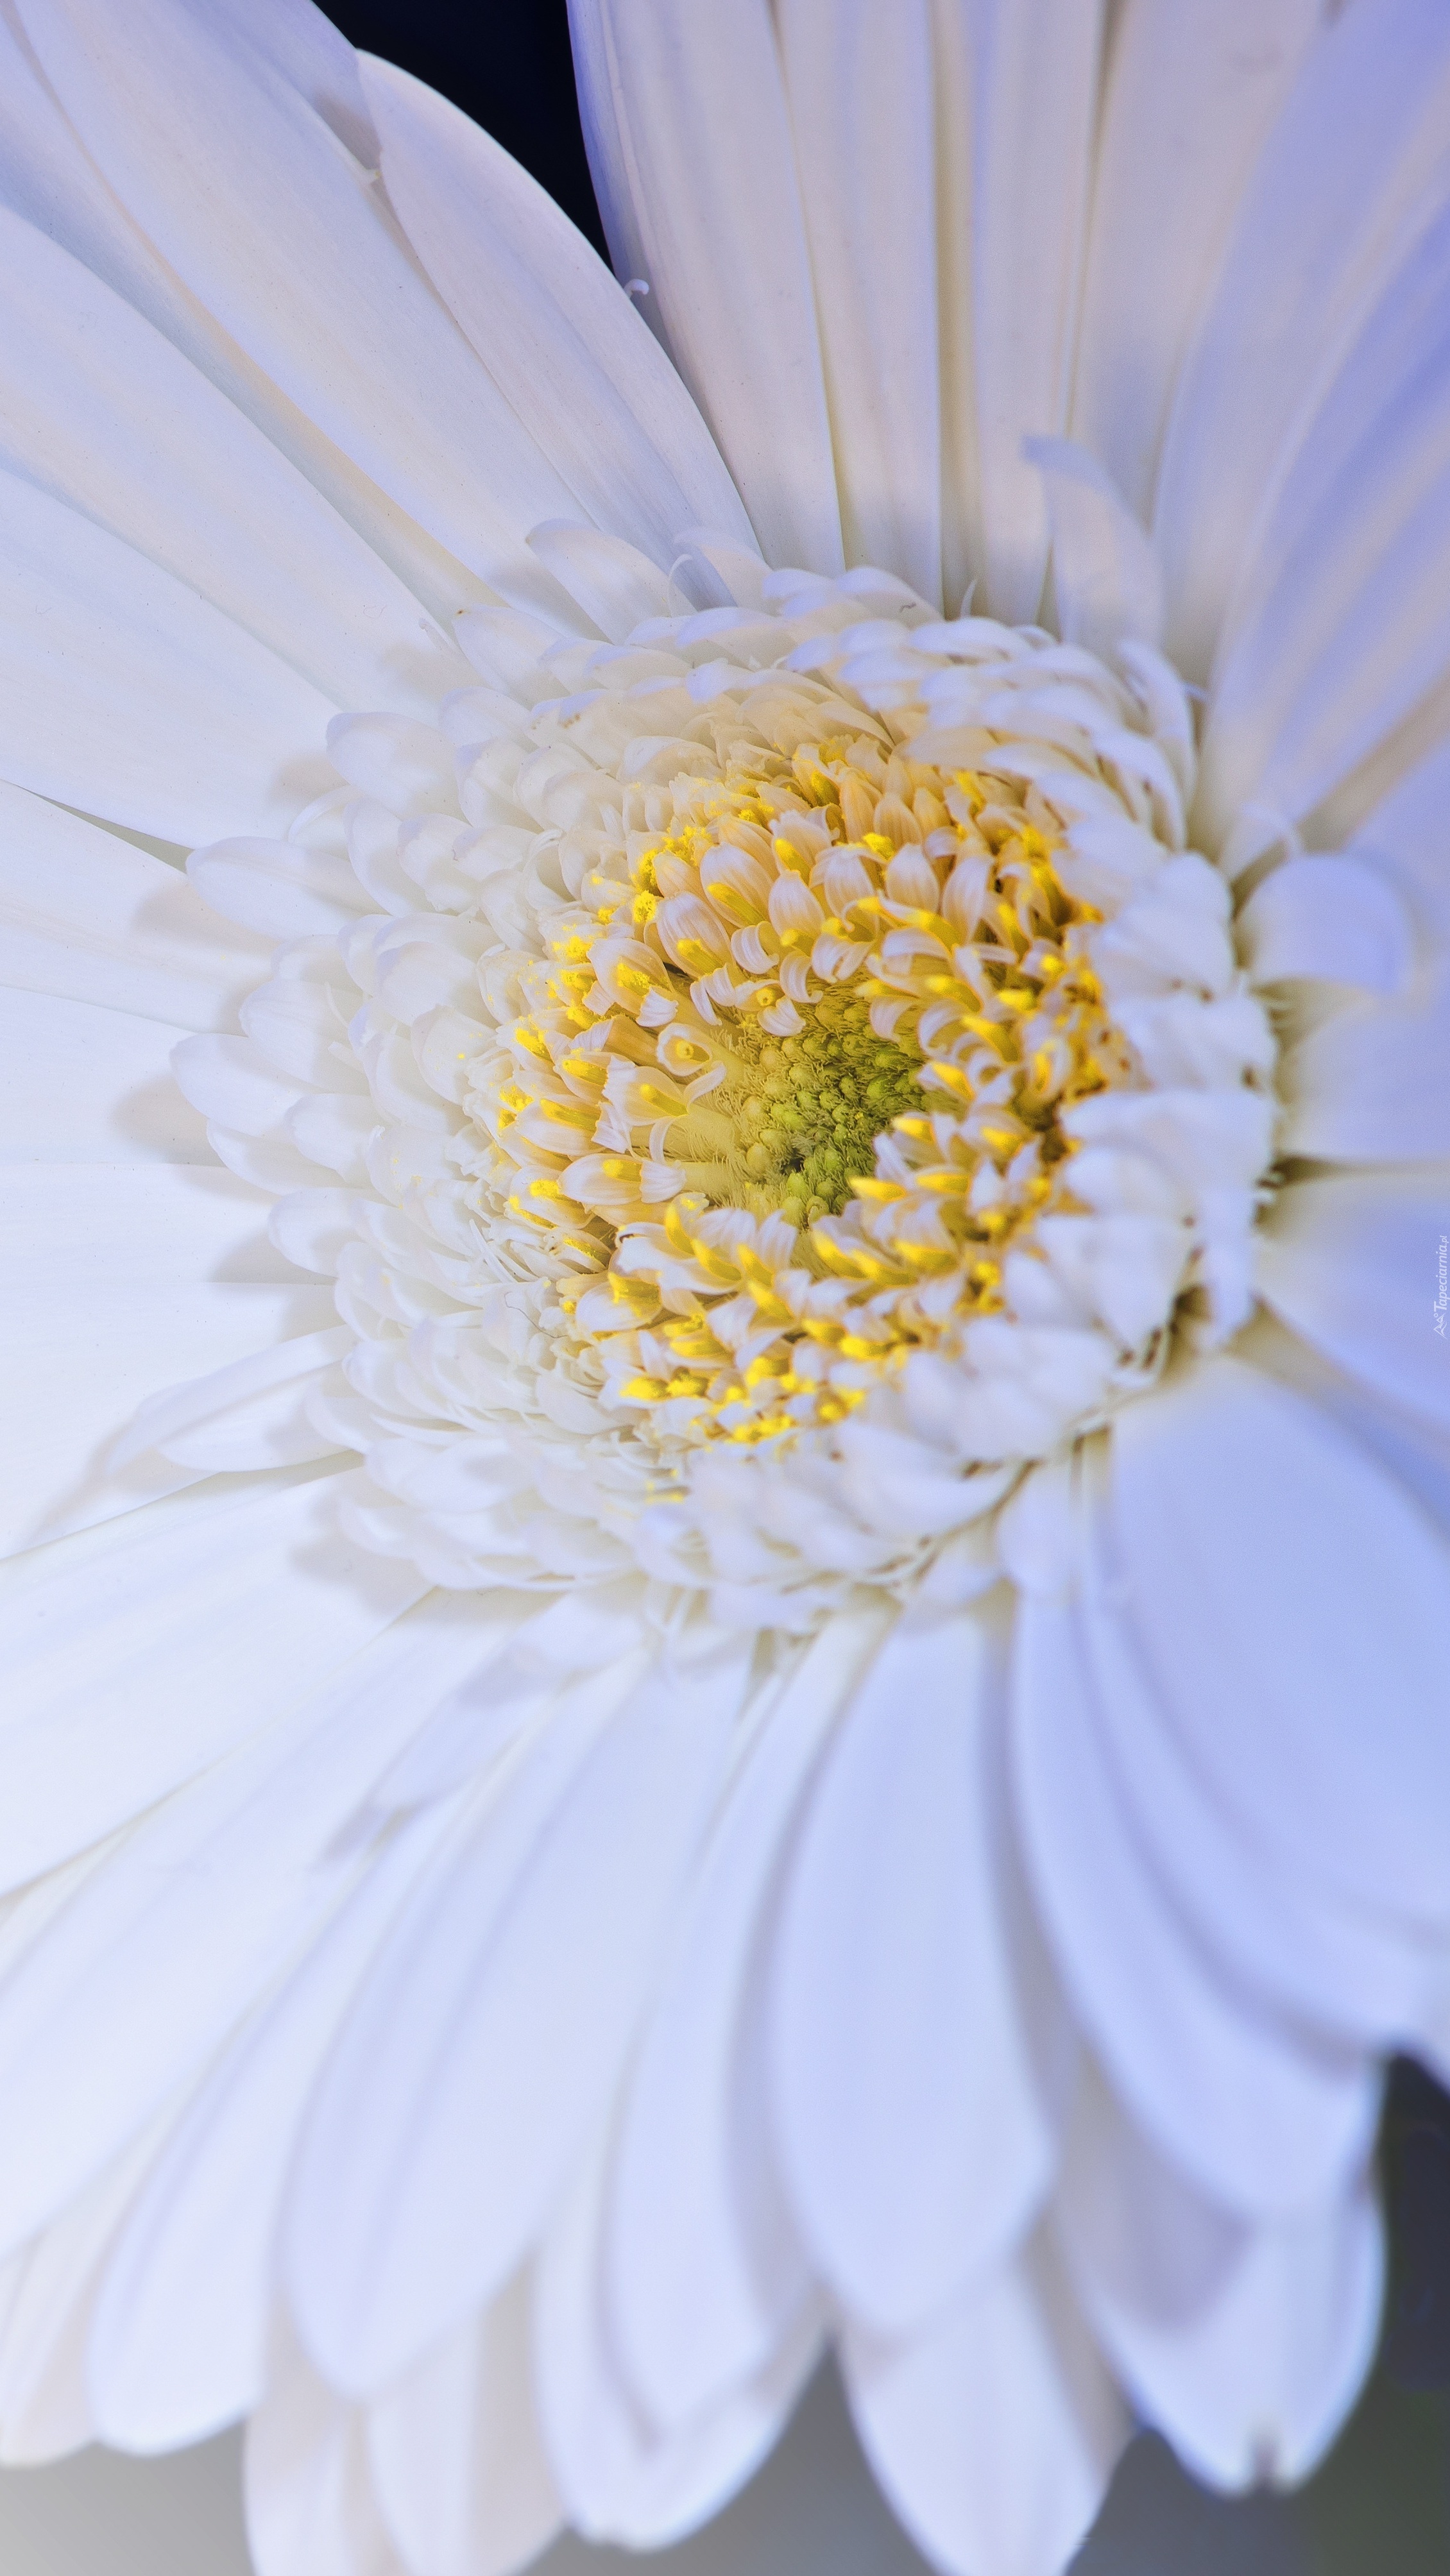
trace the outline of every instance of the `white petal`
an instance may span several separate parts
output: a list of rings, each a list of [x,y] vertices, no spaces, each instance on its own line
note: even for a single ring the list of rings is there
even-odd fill
[[[153,1450],[174,1462],[212,1472],[246,1471],[335,1454],[336,1443],[312,1429],[304,1409],[308,1389],[355,1346],[353,1333],[330,1317],[324,1328],[288,1337],[206,1373],[156,1392],[140,1404],[114,1453],[117,1464],[125,1468]]]
[[[710,1675],[662,1666],[617,1701],[629,1667],[579,1689],[548,1713],[503,1801],[481,1822],[476,1841],[406,1920],[334,2055],[305,2143],[288,2220],[288,2277],[303,2333],[338,2385],[364,2389],[382,2384],[516,2269],[616,2076],[681,1878],[717,1783],[722,1746],[745,1684],[740,1659],[727,1656]]]
[[[531,2392],[530,2279],[525,2273],[508,2286],[480,2317],[463,2325],[411,2375],[368,2411],[368,2438],[374,2478],[387,2521],[403,2545],[409,2564],[434,2576],[506,2576],[531,2561],[559,2527],[562,2511],[543,2451]]]
[[[934,98],[930,0],[898,0],[886,45],[871,0],[782,0],[775,13],[809,247],[847,561],[890,569],[934,606],[941,601],[941,452],[936,241]]]
[[[6,1423],[5,1462],[0,1478],[0,1551],[7,1554],[126,1511],[192,1481],[193,1462],[123,1455],[120,1445],[140,1406],[171,1389],[178,1379],[250,1362],[257,1353],[336,1324],[329,1292],[259,1279],[213,1280],[185,1276],[190,1226],[175,1223],[173,1180],[230,1183],[230,1175],[157,1164],[104,1168],[45,1165],[15,1171],[19,1191],[0,1185],[0,1200],[36,1225],[36,1249],[65,1238],[45,1222],[44,1197],[60,1182],[73,1232],[82,1230],[94,1199],[90,1239],[73,1261],[0,1287],[4,1335],[0,1403]],[[178,1259],[177,1277],[159,1272],[169,1244]],[[153,1254],[152,1276],[138,1275],[137,1249]],[[98,1265],[109,1256],[117,1266],[112,1275]],[[148,1245],[147,1218],[157,1221]]]
[[[1179,384],[1165,440],[1155,526],[1165,566],[1169,602],[1168,651],[1191,679],[1205,677],[1217,643],[1223,610],[1255,535],[1260,505],[1314,416],[1314,398],[1399,254],[1407,226],[1424,222],[1443,188],[1443,146],[1450,79],[1450,27],[1434,0],[1388,0],[1376,13],[1348,9],[1310,55],[1256,169],[1209,310]]]
[[[542,523],[528,531],[528,546],[601,634],[615,642],[623,642],[636,625],[649,618],[679,613],[681,602],[665,574],[640,551],[617,538],[562,520]]]
[[[1450,1187],[1400,1174],[1359,1174],[1318,1177],[1282,1192],[1259,1239],[1257,1278],[1260,1292],[1287,1323],[1358,1381],[1416,1417],[1450,1432],[1450,1337],[1441,1267],[1450,1226]]]
[[[478,355],[587,515],[660,562],[669,562],[678,532],[697,523],[714,526],[738,544],[754,544],[748,520],[703,421],[646,325],[586,242],[520,166],[446,100],[388,64],[364,56],[359,69],[377,123],[389,196],[430,276]]]
[[[1344,854],[1326,858],[1298,856],[1275,869],[1258,886],[1239,917],[1241,950],[1253,981],[1260,984],[1293,977],[1324,979],[1391,993],[1400,990],[1409,972],[1412,950],[1410,922],[1386,875]]]
[[[1448,740],[1431,749],[1387,790],[1381,790],[1361,816],[1356,814],[1354,850],[1362,851],[1371,866],[1388,874],[1409,906],[1419,926],[1436,945],[1450,945],[1450,878],[1442,861],[1442,841],[1450,805],[1450,744]]]
[[[934,2565],[956,2576],[1057,2576],[1092,2520],[1127,2429],[1121,2408],[1048,2244],[1039,2238],[913,2340],[893,2345],[852,2332],[844,2352],[852,2410],[869,2459],[894,2509]]]
[[[682,0],[574,0],[571,25],[591,167],[618,275],[649,285],[643,314],[660,332],[717,440],[768,560],[831,575],[843,566],[830,432],[808,250],[776,39],[767,0],[742,0],[724,16]],[[752,138],[744,164],[736,139]]]
[[[1279,1148],[1287,1154],[1350,1162],[1401,1164],[1450,1156],[1450,965],[1424,970],[1404,998],[1358,1002],[1323,1021],[1281,1057],[1280,1086],[1289,1106],[1280,1126]]]
[[[1028,438],[1023,452],[1044,476],[1052,544],[1052,567],[1059,630],[1065,640],[1106,656],[1125,638],[1156,645],[1163,615],[1161,575],[1150,537],[1131,513],[1103,467],[1083,447],[1064,439]]]
[[[197,1031],[231,1025],[232,1009],[267,967],[268,944],[221,927],[174,866],[20,788],[0,786],[0,977],[7,985],[102,1005]]]
[[[430,704],[462,678],[454,648],[421,617],[418,601],[270,441],[156,330],[109,288],[33,227],[0,215],[0,327],[14,360],[0,394],[0,427],[8,463],[82,511],[201,594],[303,675],[335,705]]]
[[[1199,2477],[1229,2487],[1304,2477],[1327,2447],[1365,2376],[1377,2340],[1384,2283],[1382,2227],[1367,2178],[1352,2179],[1337,2200],[1277,2226],[1247,2227],[1206,2201],[1133,2130],[1095,2080],[1078,2101],[1056,2220],[1083,2307],[1140,2412],[1166,2434],[1187,2466]]]
[[[246,2530],[258,2576],[413,2576],[394,2546],[381,2512],[368,2454],[365,2418],[318,2379],[279,2323],[266,2398],[248,2424],[245,2460]]]
[[[612,2339],[601,2263],[607,2139],[574,2182],[551,2225],[539,2266],[534,2324],[535,2375],[541,2419],[554,2477],[571,2523],[585,2538],[614,2540],[628,2548],[653,2548],[678,2537],[717,2510],[746,2479],[778,2434],[819,2350],[819,2326],[810,2311],[761,2373],[738,2385],[680,2429],[662,2439],[634,2407]]]
[[[1292,2208],[1329,2190],[1363,2153],[1374,2112],[1374,2090],[1361,2055],[1345,2044],[1336,2048],[1275,2014],[1263,1996],[1234,1977],[1184,1923],[1170,1882],[1153,1868],[1106,1756],[1106,1732],[1085,1641],[1070,1606],[1027,1600],[1019,1611],[1014,1746],[1021,1827],[1038,1903],[1065,1986],[1094,2045],[1134,2115],[1208,2192],[1251,2214]]]
[[[0,1990],[0,2060],[28,2102],[27,2120],[11,2124],[0,2147],[0,2230],[13,2243],[47,2221],[188,2076],[206,2066],[220,2039],[327,1923],[371,1864],[365,1841],[349,1829],[373,1786],[443,1686],[496,1641],[489,1622],[448,1607],[431,1619],[426,1612],[351,1664],[345,1675],[163,1804],[84,1880],[17,1960]],[[148,1999],[139,2022],[126,2007],[138,1991]],[[407,1884],[409,1854],[388,1867]],[[377,1913],[365,1896],[360,1909],[377,1934]],[[341,1939],[357,1958],[356,1934],[348,1924]]]
[[[1312,1878],[1395,1914],[1444,1928],[1450,1909],[1444,1854],[1450,1811],[1450,1733],[1437,1721],[1450,1654],[1450,1555],[1435,1528],[1363,1454],[1301,1400],[1233,1358],[1221,1357],[1123,1411],[1115,1428],[1112,1464],[1113,1550],[1131,1624],[1164,1708],[1225,1804],[1251,1821],[1260,1804],[1279,1803],[1283,1847]]]
[[[263,2396],[277,2219],[302,2117],[327,2049],[405,1897],[437,1859],[453,1817],[412,1820],[370,1855],[361,1876],[279,1991],[224,2049],[154,2161],[115,2248],[96,2307],[89,2361],[99,2431],[117,2446],[148,2450],[196,2439],[253,2408]],[[420,1723],[461,1662],[486,1652],[476,1611],[463,1619],[452,1599],[402,1621],[313,1713],[318,1743],[338,1764],[333,1800],[340,1816],[386,1761],[388,1746]],[[291,1778],[308,1787],[306,1753]]]
[[[1210,1792],[1191,1749],[1167,1723],[1138,1655],[1105,1564],[1101,1525],[1087,1559],[1093,1575],[1080,1602],[1079,1642],[1091,1676],[1097,1723],[1094,1747],[1108,1797],[1134,1850],[1133,1871],[1145,1863],[1160,1902],[1189,1935],[1195,1985],[1203,1972],[1249,2006],[1252,2019],[1284,2017],[1292,2046],[1306,2030],[1337,2048],[1381,2055],[1422,2027],[1445,1970],[1447,1941],[1352,1903],[1296,1871],[1269,1800],[1258,1805],[1252,1831]],[[1196,2107],[1212,2187],[1219,2134],[1229,2137],[1236,2124],[1219,2121],[1216,2103],[1203,2098]],[[1254,2147],[1240,2135],[1228,2152]]]
[[[268,59],[239,20],[177,0],[137,0],[123,28],[97,0],[25,0],[24,24],[67,113],[122,202],[203,305],[305,414],[404,509],[487,579],[516,568],[523,530],[567,504],[568,494],[418,274],[351,154],[323,124],[286,63]]]
[[[1150,519],[1161,438],[1177,375],[1225,250],[1236,206],[1321,20],[1320,0],[1126,0],[1114,28],[1102,113],[1072,416],[1073,433],[1106,467],[1133,513]]]
[[[426,1588],[410,1568],[357,1554],[327,1530],[328,1488],[286,1471],[257,1489],[153,1504],[124,1523],[58,1542],[0,1573],[0,1647],[9,1681],[1,1741],[12,1787],[0,1828],[0,1880],[15,1886],[108,1831],[205,1767],[385,1628]]]
[[[90,521],[17,477],[0,474],[0,769],[14,783],[106,819],[183,844],[282,824],[331,781],[319,751],[332,706],[316,689],[193,591]]]
[[[369,897],[347,862],[288,842],[243,837],[222,841],[190,854],[186,874],[209,910],[269,941],[338,932],[350,928],[368,907]]]
[[[1071,2066],[1071,2044],[1054,1983],[1016,1882],[1002,1795],[994,1645],[987,1624],[972,1614],[897,1626],[873,1662],[813,1793],[784,1906],[776,1980],[773,2052],[777,2128],[798,2222],[836,2294],[851,2313],[882,2332],[903,2335],[951,2300],[1025,2230],[1052,2177],[1061,2086]]]
[[[40,993],[10,990],[0,1014],[0,1162],[39,1158],[59,1164],[167,1162],[215,1166],[203,1121],[182,1096],[170,1074],[175,1029],[148,1018]]]
[[[1048,520],[1041,478],[1022,453],[1023,437],[1056,434],[1064,425],[1091,167],[1102,13],[1097,0],[1086,0],[1065,17],[1046,0],[985,0],[977,16],[973,153],[975,226],[974,287],[979,458],[986,598],[977,605],[1010,622],[1033,621],[1038,611],[1047,561]]]
[[[1279,577],[1256,611],[1226,631],[1214,675],[1201,759],[1198,812],[1208,845],[1250,798],[1296,822],[1308,818],[1377,755],[1450,669],[1450,620],[1439,570],[1450,547],[1450,381],[1443,352],[1436,352],[1365,436],[1286,552]]]
[[[769,2132],[762,2044],[765,1920],[785,1842],[824,1735],[879,1633],[879,1620],[841,1617],[831,1623],[766,1714],[711,1844],[662,1993],[653,2005],[624,2102],[609,2205],[608,2287],[616,2338],[631,2381],[656,2424],[677,2426],[765,2367],[808,2291],[810,2277],[781,2194]]]
[[[54,2223],[17,2254],[10,2269],[13,2287],[0,2328],[0,2457],[7,2465],[53,2459],[93,2439],[96,2429],[87,2376],[87,2345],[96,2295],[114,2237],[173,2114],[169,2106],[145,2132],[109,2163]]]

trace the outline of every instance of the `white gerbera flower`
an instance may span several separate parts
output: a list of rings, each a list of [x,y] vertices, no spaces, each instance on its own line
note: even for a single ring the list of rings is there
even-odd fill
[[[1382,2254],[1368,2167],[1385,2053],[1450,2063],[1450,1419],[1444,1245],[1450,1221],[1450,471],[1450,20],[1432,0],[1273,0],[1082,7],[579,0],[574,27],[596,174],[625,291],[486,137],[293,0],[22,0],[0,27],[5,1042],[15,1469],[5,1508],[0,2420],[10,2459],[101,2438],[158,2449],[251,2413],[251,2524],[261,2576],[504,2576],[560,2523],[646,2546],[708,2515],[768,2446],[828,2335],[881,2483],[930,2557],[967,2576],[1052,2576],[1091,2517],[1132,2409],[1223,2485],[1302,2473],[1342,2419],[1375,2341]]]

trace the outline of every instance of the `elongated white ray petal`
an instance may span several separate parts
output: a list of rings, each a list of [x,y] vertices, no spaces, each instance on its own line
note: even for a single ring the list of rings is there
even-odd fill
[[[1138,518],[1151,520],[1160,446],[1172,393],[1229,239],[1236,207],[1322,20],[1319,0],[1125,0],[1114,29],[1098,144],[1072,415],[1073,434],[1104,464]]]
[[[803,213],[777,44],[767,0],[746,0],[723,16],[679,0],[574,0],[570,13],[590,161],[618,274],[649,286],[645,317],[656,325],[714,434],[768,561],[833,574],[844,564],[828,413]],[[746,277],[771,281],[763,298],[740,293]],[[743,166],[736,138],[747,133],[752,147]]]
[[[384,2383],[516,2269],[608,2094],[639,2012],[655,1952],[704,1823],[745,1681],[739,1656],[725,1655],[711,1673],[663,1663],[632,1686],[628,1663],[547,1710],[499,1807],[482,1820],[473,1843],[414,1910],[368,1984],[310,2121],[288,2223],[286,2275],[305,2338],[338,2384],[366,2390]],[[434,2112],[420,2128],[413,2105],[426,2092]]]
[[[764,2368],[810,2291],[810,2269],[781,2193],[770,2121],[763,2030],[773,1901],[787,1835],[800,1810],[822,1742],[857,1671],[879,1635],[880,1618],[844,1616],[829,1626],[770,1706],[708,1850],[663,1990],[652,2006],[623,2108],[608,2210],[608,2292],[616,2339],[632,2384],[651,2419],[662,2427],[679,2426]]]
[[[373,2474],[386,2519],[405,2549],[410,2566],[428,2569],[428,2576],[511,2576],[545,2545],[562,2520],[562,2509],[542,2447],[532,2390],[531,2277],[521,2273],[477,2318],[471,2318],[368,2412],[368,2438]]]
[[[9,1565],[0,1576],[0,1631],[9,1683],[0,1746],[18,1788],[0,1829],[0,1879],[16,1886],[140,1812],[265,1724],[386,1627],[427,1588],[412,1570],[359,1555],[327,1531],[326,1493],[295,1469],[240,1488],[158,1505]],[[165,1659],[155,1656],[157,1634],[167,1638]]]
[[[6,1423],[4,1472],[0,1476],[0,1552],[7,1554],[124,1513],[207,1472],[211,1461],[121,1451],[139,1408],[171,1391],[182,1371],[194,1376],[244,1365],[336,1327],[335,1307],[327,1290],[274,1280],[200,1280],[184,1275],[185,1235],[168,1228],[169,1205],[150,1187],[133,1197],[129,1184],[203,1177],[175,1165],[125,1166],[93,1176],[90,1167],[37,1166],[38,1179],[63,1182],[72,1212],[91,1215],[78,1255],[45,1275],[0,1284],[0,1404]],[[177,1278],[124,1276],[154,1208],[158,1222],[150,1240],[159,1263],[169,1242],[183,1258]],[[9,1192],[0,1181],[0,1207],[32,1222],[44,1240],[39,1191]],[[314,1441],[299,1454],[320,1455],[334,1444]],[[119,1277],[98,1266],[114,1257]]]
[[[1207,676],[1226,605],[1256,532],[1261,504],[1293,459],[1325,386],[1413,232],[1445,197],[1443,141],[1450,88],[1450,24],[1433,0],[1390,0],[1379,13],[1347,10],[1305,63],[1247,191],[1213,298],[1181,377],[1165,437],[1155,525],[1165,564],[1169,599],[1168,650],[1190,679]]]
[[[9,989],[0,1018],[0,1163],[21,1162],[36,1158],[64,1165],[161,1161],[215,1167],[203,1120],[181,1095],[170,1073],[175,1027],[86,1001],[72,1001],[43,992]]]
[[[1427,1424],[1450,1432],[1450,1333],[1442,1286],[1442,1251],[1450,1226],[1450,1194],[1442,1176],[1358,1173],[1317,1176],[1283,1193],[1266,1226],[1257,1257],[1260,1292],[1287,1323],[1360,1383]]]
[[[0,219],[0,327],[14,360],[0,389],[0,430],[8,463],[68,501],[211,601],[338,705],[390,704],[422,712],[466,676],[452,643],[424,618],[417,600],[276,447],[154,328],[107,286],[33,227],[7,215]]]
[[[1058,2228],[1086,2315],[1140,2411],[1167,2435],[1189,2468],[1217,2484],[1241,2488],[1263,2479],[1292,2480],[1305,2475],[1328,2445],[1361,2382],[1377,2338],[1384,2281],[1382,2225],[1367,2179],[1326,2204],[1275,2226],[1249,2227],[1203,2198],[1132,2129],[1100,2082],[1088,2082],[1079,2098],[1057,2212]]]
[[[181,0],[140,0],[123,27],[93,0],[26,0],[25,26],[64,107],[115,192],[190,290],[277,384],[358,466],[457,555],[487,577],[516,565],[523,529],[568,504],[563,486],[418,274],[358,163],[293,83],[289,66],[254,46],[243,22]]]
[[[1108,1761],[1093,1676],[1078,1620],[1062,1604],[1033,1599],[1019,1613],[1014,1741],[1018,1802],[1035,1895],[1065,1985],[1089,2037],[1134,2114],[1208,2191],[1246,2212],[1278,2211],[1326,2194],[1363,2153],[1374,2110],[1373,2087],[1360,2051],[1297,2028],[1213,1957],[1179,1915],[1134,1826]]]
[[[1450,1158],[1450,967],[1439,961],[1424,968],[1406,995],[1358,1001],[1322,1021],[1283,1054],[1280,1081],[1287,1105],[1280,1132],[1281,1151],[1345,1163],[1394,1164]]]
[[[647,2549],[678,2538],[729,2500],[776,2438],[819,2350],[819,2322],[810,2309],[761,2369],[731,2388],[689,2422],[663,2435],[633,2404],[610,2329],[609,2301],[602,2260],[609,2138],[605,2128],[553,2219],[538,2266],[534,2326],[535,2381],[548,2456],[570,2522],[586,2537]]]
[[[1439,570],[1450,541],[1450,396],[1444,352],[1434,354],[1369,430],[1286,551],[1279,579],[1228,637],[1214,678],[1202,754],[1198,811],[1211,848],[1241,807],[1253,801],[1302,823],[1384,747],[1450,674],[1450,620]]]
[[[234,1008],[266,970],[269,942],[223,929],[176,867],[20,788],[0,785],[0,982],[36,993],[57,995],[197,1031],[233,1025]]]
[[[667,564],[681,529],[712,525],[739,544],[754,545],[750,524],[706,427],[645,323],[587,243],[534,182],[488,135],[437,94],[386,63],[363,57],[360,74],[382,141],[384,179],[413,247],[473,348],[589,518]]]
[[[1127,2427],[1120,2405],[1049,2244],[1039,2238],[915,2337],[893,2344],[851,2331],[844,2353],[851,2406],[869,2458],[898,2515],[934,2563],[953,2576],[980,2576],[983,2569],[1011,2570],[1011,2576],[1057,2576],[1095,2512]]]
[[[814,287],[847,560],[889,567],[934,605],[941,599],[941,404],[937,347],[937,222],[931,0],[905,0],[893,10],[889,42],[868,0],[785,0],[776,17]]]
[[[0,769],[13,783],[145,833],[184,843],[281,825],[310,797],[333,783],[317,748],[332,711],[330,702],[290,667],[180,581],[83,516],[16,476],[0,474]]]
[[[1450,1563],[1444,1535],[1310,1407],[1239,1360],[1223,1355],[1121,1415],[1113,1433],[1112,1510],[1115,1572],[1161,1704],[1219,1795],[1251,1824],[1261,1801],[1277,1804],[1284,1846],[1311,1878],[1444,1934],[1450,1915],[1444,1851],[1450,1816],[1450,1737],[1437,1721],[1450,1649]]]
[[[60,2216],[18,2251],[7,2268],[10,2291],[0,2328],[0,2460],[6,2464],[37,2463],[72,2451],[95,2437],[96,2425],[87,2372],[87,2350],[96,2299],[115,2236],[177,2111],[172,2101],[117,2155],[108,2159]]]
[[[369,2459],[365,2417],[318,2379],[280,2318],[276,2322],[266,2398],[248,2422],[245,2458],[245,2491],[248,2540],[258,2576],[415,2576],[395,2547],[381,2510]]]
[[[1101,31],[1099,0],[1086,0],[1065,19],[1044,0],[989,0],[976,14],[973,158],[976,382],[985,597],[976,604],[1012,622],[1032,621],[1038,613],[1047,561],[1048,522],[1041,480],[1022,452],[1023,437],[1060,433],[1066,418],[1083,242],[1088,212]]]
[[[900,1623],[870,1666],[812,1798],[784,1907],[773,2038],[775,2109],[797,2222],[847,2311],[886,2334],[912,2332],[1023,2234],[1052,2177],[1059,2093],[1073,2057],[1055,1984],[1014,1880],[1001,1783],[997,1651],[986,1623],[969,1614]]]
[[[193,2439],[249,2410],[263,2395],[276,2225],[296,2138],[322,2060],[398,1909],[458,1825],[451,1810],[408,1822],[374,1847],[365,1826],[336,1828],[457,1677],[494,1653],[507,1627],[473,1602],[434,1595],[380,1640],[308,1709],[276,1756],[274,1793],[281,1807],[300,1797],[315,1838],[315,1866],[334,1882],[330,1918],[218,2055],[155,2162],[116,2246],[96,2312],[89,2367],[104,2436],[120,2446],[151,2449]]]

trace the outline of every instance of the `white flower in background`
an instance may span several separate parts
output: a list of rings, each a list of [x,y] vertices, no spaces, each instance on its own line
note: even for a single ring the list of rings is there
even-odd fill
[[[929,2557],[964,2576],[1052,2576],[1089,2522],[1132,2413],[1224,2485],[1301,2474],[1333,2436],[1375,2342],[1382,2256],[1368,2169],[1385,2053],[1450,2064],[1450,1383],[1434,1317],[1450,1155],[1450,21],[1432,0],[1129,0],[1116,12],[952,0],[579,0],[574,31],[592,156],[615,256],[679,370],[555,208],[466,120],[290,0],[19,0],[0,22],[0,622],[8,1412],[0,1950],[0,2428],[6,2458],[182,2443],[249,2412],[251,2528],[260,2576],[505,2576],[560,2523],[649,2546],[701,2520],[750,2472],[829,2337],[881,2483]]]

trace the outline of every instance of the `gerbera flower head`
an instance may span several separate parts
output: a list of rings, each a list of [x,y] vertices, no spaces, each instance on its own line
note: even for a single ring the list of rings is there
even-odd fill
[[[504,2576],[560,2523],[645,2546],[687,2530],[748,2475],[829,2339],[883,2486],[933,2561],[967,2576],[1052,2576],[1089,2522],[1133,2412],[1220,2484],[1300,2475],[1333,2435],[1374,2345],[1382,2263],[1369,2164],[1385,2053],[1445,2061],[1450,1955],[1444,1312],[1444,370],[1424,339],[1442,284],[1450,34],[1428,5],[1228,12],[901,9],[687,8],[582,0],[574,24],[587,131],[623,289],[486,137],[299,5],[251,15],[174,0],[20,0],[1,164],[18,364],[6,378],[4,767],[24,1411],[4,1649],[20,1684],[4,1825],[0,2066],[27,2114],[0,2148],[0,2421],[10,2457],[89,2437],[159,2448],[250,2413],[253,2541],[263,2576],[337,2567]]]

